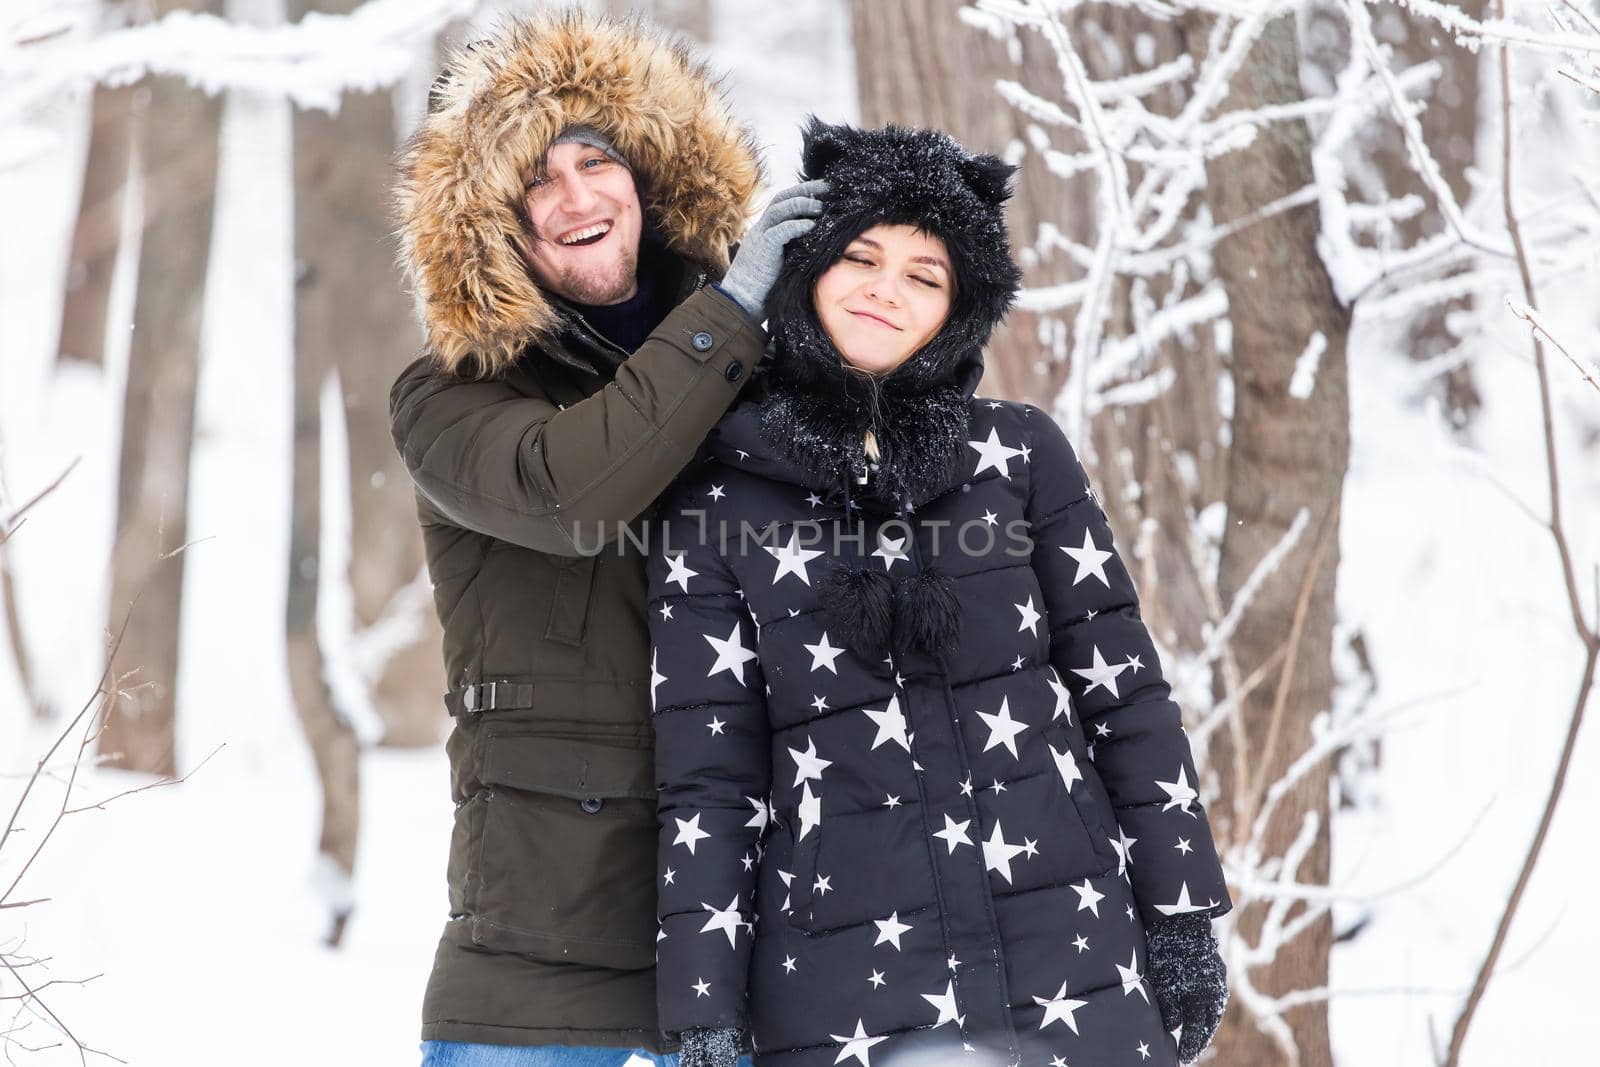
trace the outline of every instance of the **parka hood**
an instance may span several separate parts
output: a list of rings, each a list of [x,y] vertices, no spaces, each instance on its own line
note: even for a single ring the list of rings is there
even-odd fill
[[[429,113],[401,153],[394,191],[402,267],[411,286],[430,350],[443,370],[484,377],[499,373],[528,345],[554,342],[564,325],[561,307],[534,282],[517,247],[524,231],[522,200],[524,170],[541,159],[556,136],[570,126],[587,126],[608,138],[633,171],[647,225],[670,250],[718,274],[727,267],[731,247],[744,229],[761,176],[755,139],[732,116],[714,75],[681,44],[638,20],[620,20],[564,11],[506,20],[495,35],[452,54],[431,93]]]

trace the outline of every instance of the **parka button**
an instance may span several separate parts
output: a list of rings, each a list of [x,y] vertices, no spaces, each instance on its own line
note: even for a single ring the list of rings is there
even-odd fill
[[[743,373],[743,367],[739,362],[735,361],[729,363],[724,372],[726,380],[730,382],[737,382],[741,377]]]
[[[691,339],[692,346],[698,351],[703,352],[707,351],[713,346],[714,342],[713,336],[703,330],[694,334]]]
[[[597,797],[589,797],[584,799],[580,802],[582,809],[589,814],[596,814],[602,809],[603,805],[602,799]]]

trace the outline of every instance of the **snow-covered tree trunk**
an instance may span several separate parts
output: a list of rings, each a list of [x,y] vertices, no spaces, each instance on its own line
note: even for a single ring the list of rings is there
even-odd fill
[[[184,562],[180,549],[187,537],[187,500],[199,361],[200,332],[215,190],[221,102],[168,76],[148,79],[138,91],[149,95],[139,126],[138,154],[143,173],[143,232],[124,406],[109,618],[120,619],[137,596],[139,602],[115,663],[115,677],[126,679],[109,708],[99,748],[114,766],[163,775],[175,773],[175,712]],[[217,13],[215,0],[167,5]]]
[[[1340,498],[1350,452],[1346,342],[1351,316],[1338,299],[1318,250],[1320,214],[1314,202],[1259,220],[1216,243],[1212,263],[1228,297],[1233,405],[1224,526],[1217,583],[1223,604],[1234,604],[1260,564],[1306,514],[1310,523],[1255,594],[1229,642],[1229,657],[1242,678],[1264,667],[1262,683],[1241,693],[1227,671],[1218,673],[1217,702],[1235,701],[1236,713],[1211,739],[1207,764],[1220,780],[1220,802],[1210,813],[1221,838],[1240,848],[1249,840],[1267,790],[1313,742],[1313,721],[1331,708],[1334,678],[1331,657]],[[1279,945],[1261,944],[1307,906],[1299,902],[1263,935],[1270,900],[1245,903],[1234,920],[1236,937],[1265,952],[1247,975],[1234,975],[1252,990],[1228,1015],[1214,1046],[1218,1063],[1332,1067],[1325,999],[1263,1015],[1261,1004],[1290,992],[1326,987],[1332,920],[1325,914]],[[1303,120],[1264,125],[1248,146],[1207,161],[1204,194],[1215,224],[1224,226],[1314,182],[1311,136]],[[1262,856],[1298,857],[1298,869],[1280,872],[1302,885],[1326,885],[1330,861],[1328,764],[1300,778],[1269,819],[1259,845]],[[1293,16],[1268,21],[1238,69],[1218,113],[1293,103],[1303,99]],[[1204,59],[1213,23],[1198,18],[1188,26],[1191,51]],[[1304,831],[1310,847],[1294,847]]]
[[[117,88],[101,87],[94,90],[89,145],[79,209],[74,227],[58,348],[59,357],[99,365],[103,363],[112,272],[116,261],[124,209],[124,193],[129,175],[132,109],[140,89],[126,86]]]
[[[391,92],[345,93],[336,115],[302,109],[294,115],[296,207],[295,358],[320,382],[337,369],[344,407],[351,512],[349,581],[353,598],[355,635],[351,646],[383,730],[381,743],[403,746],[433,744],[442,731],[444,682],[439,633],[423,568],[422,544],[411,494],[399,490],[410,483],[389,435],[387,390],[398,369],[421,352],[421,338],[396,268],[387,205],[396,126]],[[345,13],[359,5],[349,0],[290,4],[291,19],[313,7],[326,14]],[[304,571],[320,573],[315,540],[302,546],[311,556],[295,555],[292,582]],[[304,418],[318,418],[318,384],[305,399]],[[296,513],[313,502],[300,499]]]

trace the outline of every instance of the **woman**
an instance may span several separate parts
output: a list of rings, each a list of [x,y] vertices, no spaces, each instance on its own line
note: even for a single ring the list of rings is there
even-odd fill
[[[823,218],[786,252],[784,271],[766,304],[777,357],[760,390],[719,424],[708,461],[674,491],[652,559],[653,700],[659,792],[658,1004],[663,1029],[683,1034],[685,1064],[727,1064],[746,1034],[761,1065],[884,1064],[901,1053],[991,1049],[1002,1062],[1106,1067],[1191,1060],[1212,1037],[1227,993],[1209,922],[1231,906],[1195,785],[1191,752],[1107,523],[1063,434],[1038,408],[974,399],[985,341],[1012,301],[1018,282],[1002,218],[1012,168],[991,156],[971,156],[938,131],[833,127],[813,119],[805,134],[804,177],[828,181]]]

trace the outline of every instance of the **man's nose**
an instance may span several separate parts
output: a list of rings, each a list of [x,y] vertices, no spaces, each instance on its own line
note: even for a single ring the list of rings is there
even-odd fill
[[[559,206],[566,215],[581,216],[590,211],[596,202],[596,198],[593,192],[577,174],[563,174],[560,184],[561,196]]]

